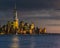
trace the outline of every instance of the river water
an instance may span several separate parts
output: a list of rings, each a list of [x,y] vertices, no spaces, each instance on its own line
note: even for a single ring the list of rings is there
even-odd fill
[[[0,48],[60,48],[60,35],[58,34],[52,35],[54,34],[47,35],[49,34],[42,34],[38,35],[0,35]]]

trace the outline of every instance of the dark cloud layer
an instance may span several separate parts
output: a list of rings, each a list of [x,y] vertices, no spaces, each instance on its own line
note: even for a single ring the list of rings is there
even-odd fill
[[[48,9],[55,8],[59,9],[60,7],[60,0],[15,0],[17,1],[13,0],[0,0],[0,10],[3,9],[1,10],[11,9],[15,6],[14,5],[16,1],[17,8],[20,9],[29,9],[27,10],[32,9]]]

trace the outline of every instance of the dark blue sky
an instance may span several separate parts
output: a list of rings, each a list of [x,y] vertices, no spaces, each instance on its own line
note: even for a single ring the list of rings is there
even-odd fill
[[[17,1],[13,0],[0,0],[0,10],[12,9],[14,6],[15,1],[16,2],[17,8],[18,9],[22,10],[21,9],[27,10],[36,9],[34,10],[41,9],[52,9],[50,8],[56,9],[60,9],[60,0],[15,0]]]
[[[58,16],[58,19],[60,17],[60,11],[58,10],[58,11],[55,11],[56,9],[60,9],[60,0],[0,0],[0,17],[3,17],[3,18],[8,17],[8,18],[10,17],[13,16],[13,9],[14,9],[14,6],[16,2],[17,10],[18,10],[18,16],[22,17],[22,16],[44,16],[45,19],[45,16],[53,16],[53,17],[51,17],[51,18],[56,18],[56,16]],[[54,16],[55,16],[55,17]],[[50,18],[50,17],[49,18]]]
[[[36,16],[42,16],[40,15],[47,16],[45,15],[49,16],[53,14],[54,16],[56,14],[56,17],[58,15],[59,16],[60,15],[60,11],[55,11],[56,9],[60,9],[60,0],[0,0],[0,16],[8,16],[12,16],[11,12],[12,13],[11,9],[12,11],[14,8],[15,3],[16,3],[17,9],[17,10],[21,12],[19,12],[20,15],[18,16],[22,15],[27,16],[25,15],[29,16],[33,16],[31,15]],[[9,11],[8,12],[8,10],[9,10]],[[23,10],[23,11],[22,12],[22,10]],[[2,12],[1,13],[1,11],[2,11]],[[57,12],[58,13],[56,13],[56,12]],[[9,13],[10,14],[8,14],[8,13]],[[3,14],[4,14],[5,15],[3,15]],[[7,14],[7,15],[6,15],[6,14]]]

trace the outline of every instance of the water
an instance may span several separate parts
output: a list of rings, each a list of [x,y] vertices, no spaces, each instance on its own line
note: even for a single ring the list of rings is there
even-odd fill
[[[39,35],[0,35],[0,48],[60,48],[60,35],[54,34],[56,35],[49,34],[51,35],[44,34],[46,35],[41,35],[43,34]]]

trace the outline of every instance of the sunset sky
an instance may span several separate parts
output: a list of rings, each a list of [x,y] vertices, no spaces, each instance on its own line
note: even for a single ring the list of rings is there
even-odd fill
[[[60,0],[0,0],[0,24],[5,24],[7,21],[12,19],[13,17],[13,11],[15,3],[16,3],[17,10],[18,14],[18,18],[22,20],[25,20],[27,22],[32,21],[30,22],[34,22],[36,26],[46,27],[47,28],[47,32],[51,32],[52,34],[52,32],[56,33],[60,33]]]

